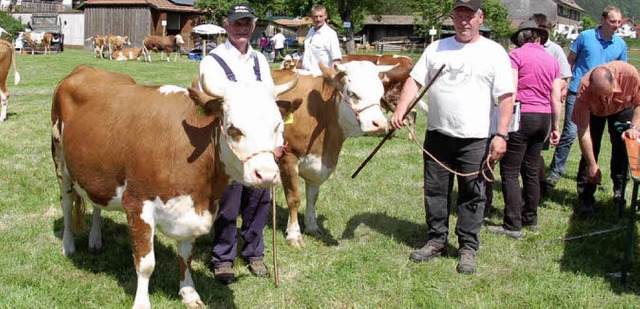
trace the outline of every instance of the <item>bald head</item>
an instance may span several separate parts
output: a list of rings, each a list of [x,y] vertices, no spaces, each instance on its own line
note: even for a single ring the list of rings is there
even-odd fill
[[[604,67],[596,67],[592,72],[589,79],[590,85],[591,90],[595,95],[604,96],[610,95],[613,91],[614,87],[614,83],[613,76],[610,70]]]

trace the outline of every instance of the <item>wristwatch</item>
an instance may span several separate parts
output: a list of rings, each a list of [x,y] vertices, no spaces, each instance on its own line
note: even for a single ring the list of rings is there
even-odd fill
[[[506,141],[510,140],[509,139],[509,135],[508,134],[504,134],[496,132],[495,136],[497,136],[505,140]]]

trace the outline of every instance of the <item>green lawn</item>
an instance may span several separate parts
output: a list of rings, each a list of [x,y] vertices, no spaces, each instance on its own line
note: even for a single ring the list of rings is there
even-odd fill
[[[468,277],[455,272],[457,240],[453,232],[456,218],[454,209],[447,257],[419,264],[409,261],[408,254],[426,241],[426,228],[422,194],[422,161],[419,148],[405,139],[406,132],[399,132],[398,138],[391,139],[355,180],[350,176],[381,138],[365,137],[348,140],[342,152],[340,163],[333,176],[322,188],[317,205],[320,225],[325,234],[317,239],[305,235],[307,247],[303,249],[290,248],[284,239],[287,216],[282,190],[278,189],[277,227],[276,232],[280,285],[275,287],[272,278],[254,278],[239,259],[236,264],[238,281],[227,288],[216,283],[205,263],[210,257],[211,237],[199,237],[192,267],[196,287],[203,300],[212,308],[454,308],[478,307],[483,308],[636,308],[640,300],[640,265],[635,247],[629,287],[625,289],[609,274],[621,271],[625,234],[619,231],[572,241],[541,245],[543,241],[584,234],[625,224],[611,203],[611,181],[608,177],[608,143],[604,143],[600,161],[607,190],[597,192],[598,218],[585,221],[577,219],[573,214],[576,204],[575,177],[579,155],[578,144],[574,145],[567,171],[554,190],[543,202],[539,212],[541,231],[536,235],[528,233],[521,242],[482,231],[477,273]],[[113,62],[93,58],[89,51],[67,49],[64,53],[53,55],[17,55],[22,82],[17,86],[10,85],[9,119],[0,125],[0,292],[0,308],[126,308],[133,304],[136,282],[124,213],[103,211],[103,251],[100,256],[87,253],[88,230],[76,235],[77,253],[67,258],[61,254],[62,216],[53,164],[50,155],[50,103],[56,84],[80,63],[131,75],[139,83],[151,85],[170,84],[188,86],[197,72],[198,63],[186,60],[170,63]],[[178,293],[178,268],[175,242],[160,234],[156,239],[156,268],[150,284],[150,299],[156,308],[182,308]],[[272,229],[270,221],[265,232],[266,260],[272,273]],[[424,136],[425,116],[419,115],[418,136]],[[502,194],[495,185],[495,204],[503,208]],[[553,151],[546,151],[543,155],[549,163]],[[499,223],[502,217],[496,216],[489,221]],[[640,57],[630,52],[630,59]]]

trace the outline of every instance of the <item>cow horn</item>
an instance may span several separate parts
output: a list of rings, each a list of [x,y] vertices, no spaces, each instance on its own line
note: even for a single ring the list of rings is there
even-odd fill
[[[274,89],[274,93],[276,97],[294,88],[297,84],[299,80],[299,76],[297,73],[294,78],[290,81],[286,83],[277,85],[275,85]]]
[[[379,72],[382,73],[388,72],[392,70],[398,66],[400,64],[398,63],[399,64],[389,65],[376,65]]]
[[[205,93],[211,96],[220,98],[224,97],[224,91],[225,87],[223,86],[214,88],[210,88],[210,86],[206,81],[206,79],[203,72],[200,76],[200,83],[202,88]]]

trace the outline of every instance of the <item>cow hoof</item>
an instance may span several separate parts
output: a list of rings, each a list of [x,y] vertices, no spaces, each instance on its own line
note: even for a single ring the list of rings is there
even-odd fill
[[[186,308],[198,309],[202,308],[206,308],[206,305],[200,300],[196,300],[198,301],[195,301],[188,303],[185,304]]]
[[[323,236],[324,234],[319,229],[316,229],[312,230],[305,230],[305,233],[315,238],[319,238]]]
[[[101,253],[101,248],[89,247],[88,249],[89,253],[96,255],[100,255]]]
[[[292,246],[298,248],[304,248],[305,246],[305,244],[302,238],[297,238],[295,239],[287,239],[287,242]]]

